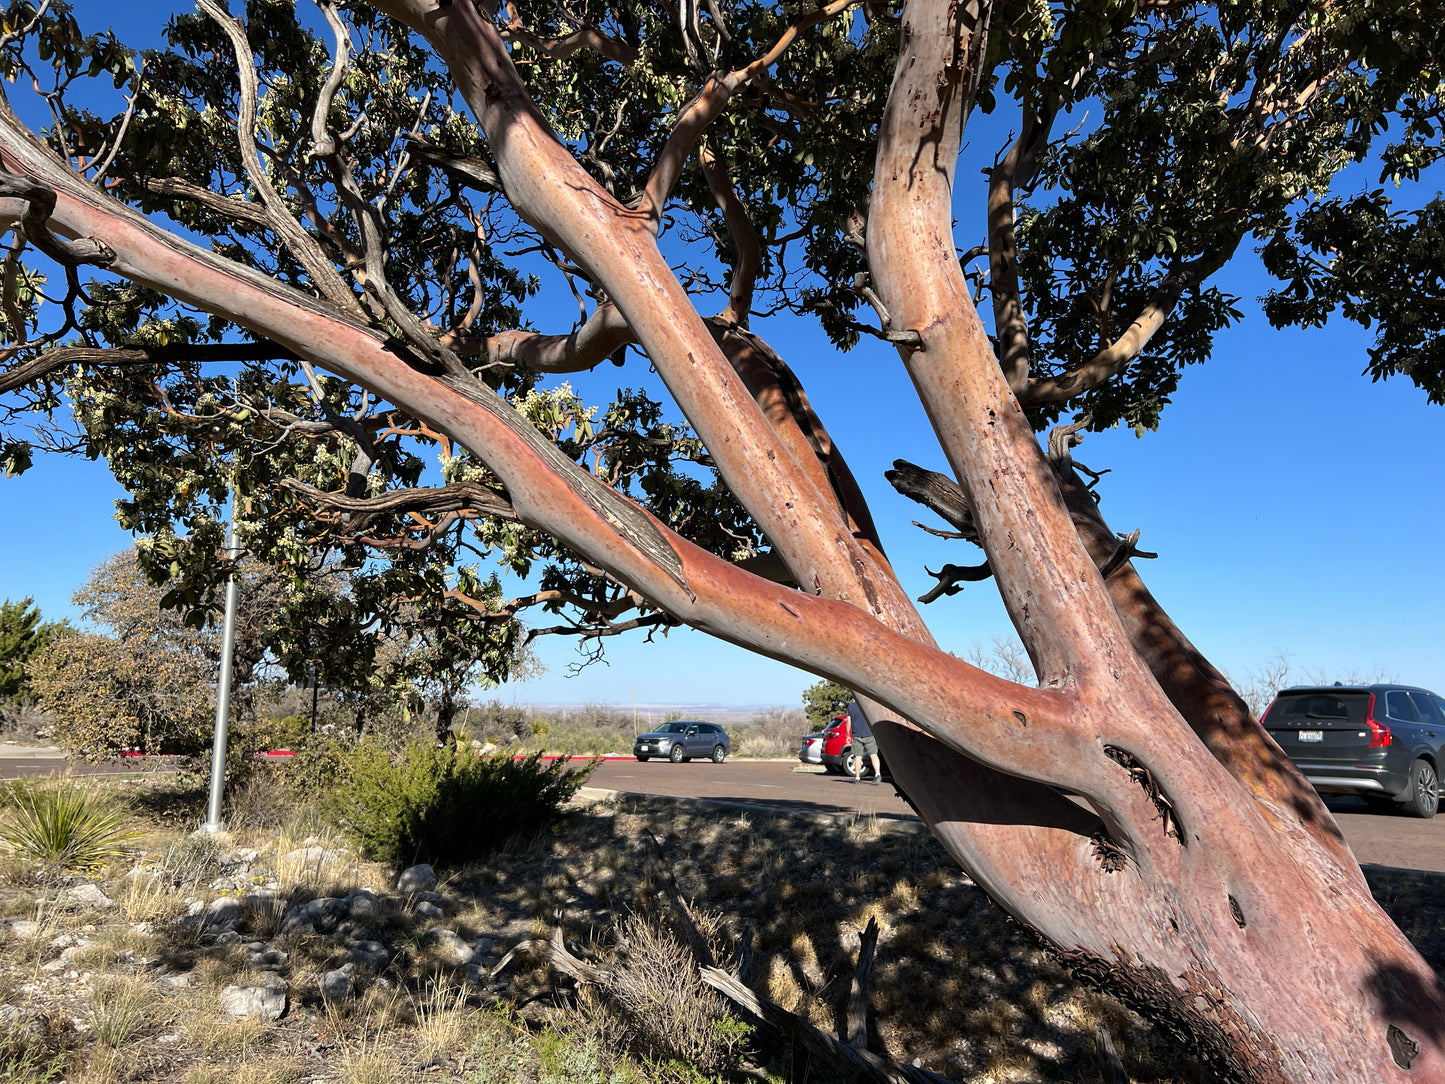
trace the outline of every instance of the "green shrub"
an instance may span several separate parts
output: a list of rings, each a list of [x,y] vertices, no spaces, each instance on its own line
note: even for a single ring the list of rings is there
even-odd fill
[[[356,748],[356,740],[350,735],[339,736],[323,733],[314,735],[309,734],[292,746],[293,756],[284,769],[284,778],[287,787],[300,796],[305,797],[328,793],[343,781],[348,771],[348,759]]]
[[[99,790],[63,781],[16,794],[13,805],[0,824],[0,844],[13,853],[52,871],[71,869],[97,869],[108,859],[122,854],[133,834],[126,829],[127,812]]]
[[[359,845],[366,857],[400,867],[422,861],[438,865],[454,865],[486,856],[515,836],[535,834],[562,819],[562,808],[583,784],[597,762],[574,769],[563,759],[544,765],[536,754],[526,758],[477,757],[466,751],[419,740],[394,757],[373,742],[363,742],[345,754],[343,777],[324,799],[324,810],[336,825]]]

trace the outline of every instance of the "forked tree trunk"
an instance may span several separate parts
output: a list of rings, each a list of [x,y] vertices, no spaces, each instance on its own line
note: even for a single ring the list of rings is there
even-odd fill
[[[993,897],[1083,968],[1186,1024],[1208,1052],[1243,1076],[1265,1082],[1445,1081],[1445,1001],[1438,980],[1377,906],[1323,808],[1221,680],[1166,620],[1128,566],[1105,583],[1096,565],[1113,541],[1088,499],[1061,487],[1001,373],[960,273],[950,220],[952,176],[987,13],[943,0],[913,0],[905,7],[900,60],[881,133],[867,244],[875,281],[897,331],[917,333],[900,351],[970,506],[1003,598],[1042,679],[1029,689],[979,671],[938,648],[887,564],[850,476],[781,366],[745,335],[712,333],[666,266],[646,217],[617,204],[553,137],[528,97],[491,22],[470,3],[373,0],[431,41],[486,131],[509,201],[601,285],[801,590],[770,582],[689,544],[577,467],[477,381],[423,371],[359,318],[182,241],[112,201],[58,160],[6,110],[0,110],[0,164],[53,190],[56,232],[103,242],[111,271],[223,316],[371,389],[474,451],[503,482],[521,521],[547,532],[683,622],[860,691],[897,777],[935,833]],[[0,217],[25,214],[24,200],[0,200]]]
[[[953,174],[985,27],[986,6],[911,0],[904,9],[901,52],[881,135],[867,243],[876,286],[898,331],[915,330],[921,342],[900,350],[969,503],[999,589],[1046,687],[1068,691],[1076,708],[1070,723],[1099,779],[1079,792],[1101,818],[1092,856],[1064,845],[1048,881],[1021,882],[1007,867],[982,873],[991,895],[1070,954],[1078,966],[1124,980],[1135,992],[1182,1019],[1233,1069],[1260,1081],[1444,1080],[1445,1002],[1438,979],[1378,907],[1315,799],[1291,807],[1280,798],[1299,783],[1267,740],[1209,678],[1207,666],[1166,621],[1151,631],[1142,626],[1159,612],[1130,569],[1111,597],[986,338],[959,268],[951,221]],[[1157,811],[1147,824],[1127,809],[1118,785],[1135,788]],[[1099,547],[1101,522],[1075,499],[1081,523]],[[916,744],[905,730],[886,735],[906,749]],[[1173,705],[1150,669],[1151,662],[1170,685]],[[943,824],[939,835],[952,845],[952,825]],[[918,759],[904,756],[905,773],[913,774]]]

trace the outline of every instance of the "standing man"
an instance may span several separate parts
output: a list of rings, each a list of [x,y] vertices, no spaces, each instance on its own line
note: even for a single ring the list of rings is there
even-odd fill
[[[850,720],[854,758],[853,783],[859,784],[864,756],[868,757],[872,770],[871,784],[880,784],[881,768],[877,742],[860,707],[855,699],[848,704],[847,713]]]

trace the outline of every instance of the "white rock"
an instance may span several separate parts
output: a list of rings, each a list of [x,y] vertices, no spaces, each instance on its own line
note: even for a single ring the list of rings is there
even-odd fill
[[[222,991],[219,1001],[220,1010],[230,1015],[242,1018],[258,1017],[270,1021],[278,1020],[285,1012],[288,1005],[285,987],[269,986],[254,986],[250,987],[228,986]]]
[[[347,997],[353,990],[353,982],[351,976],[352,964],[346,964],[341,968],[324,972],[321,976],[319,982],[319,989],[322,996],[329,999],[338,999]]]
[[[475,954],[470,945],[454,931],[444,928],[435,928],[428,932],[427,939],[443,962],[456,967],[463,967],[472,962]]]
[[[438,882],[437,876],[432,866],[428,864],[419,864],[408,868],[399,875],[396,886],[396,890],[403,893],[426,892],[435,888]]]
[[[213,900],[205,909],[205,920],[208,925],[220,925],[228,923],[239,923],[244,915],[242,902],[234,897],[221,897]]]
[[[414,914],[420,919],[429,920],[439,920],[445,917],[445,911],[439,906],[429,901],[424,900],[417,903],[413,909]]]
[[[11,924],[11,928],[18,938],[33,938],[39,933],[40,929],[39,924],[33,920],[15,920]]]
[[[74,910],[85,908],[98,909],[110,909],[117,906],[114,901],[107,897],[97,884],[85,883],[64,889],[60,894],[57,901],[61,907]]]

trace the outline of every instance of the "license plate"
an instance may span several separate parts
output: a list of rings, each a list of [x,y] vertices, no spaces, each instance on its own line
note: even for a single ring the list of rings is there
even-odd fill
[[[1301,730],[1299,733],[1299,741],[1302,743],[1310,742],[1319,743],[1323,741],[1323,732],[1320,730]]]

